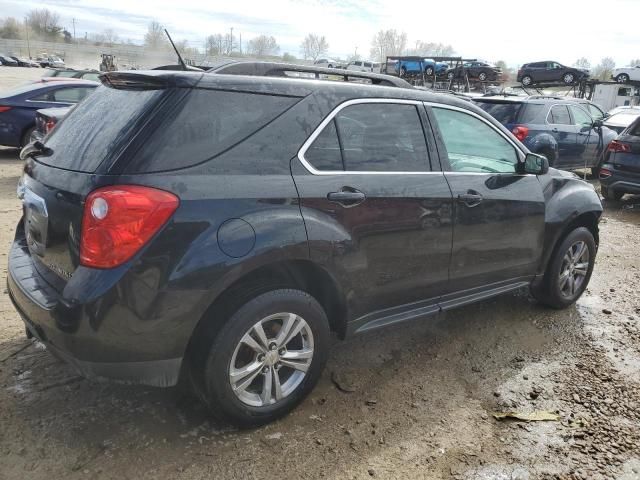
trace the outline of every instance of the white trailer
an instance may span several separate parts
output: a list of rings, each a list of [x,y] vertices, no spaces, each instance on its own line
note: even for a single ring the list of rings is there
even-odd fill
[[[601,107],[605,112],[619,106],[633,106],[640,105],[640,87],[629,85],[624,85],[613,83],[595,84],[591,101]]]

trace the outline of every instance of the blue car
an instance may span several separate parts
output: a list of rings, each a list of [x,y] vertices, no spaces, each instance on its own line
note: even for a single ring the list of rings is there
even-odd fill
[[[0,93],[0,145],[15,147],[22,147],[29,143],[31,135],[35,129],[36,110],[57,107],[71,106],[82,100],[98,86],[99,82],[80,80],[52,80],[42,83],[25,85],[10,91]]]
[[[401,76],[421,74],[423,73],[429,76],[433,76],[434,72],[438,75],[445,73],[448,68],[448,64],[441,62],[436,62],[432,59],[416,57],[408,57],[404,58],[400,58],[394,63],[395,73]]]

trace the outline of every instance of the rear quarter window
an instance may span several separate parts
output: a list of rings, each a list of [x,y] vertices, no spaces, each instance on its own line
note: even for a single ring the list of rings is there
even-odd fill
[[[216,90],[196,89],[170,111],[163,113],[165,119],[139,150],[133,162],[126,170],[132,173],[141,173],[174,170],[198,164],[211,159],[233,147],[265,126],[300,100],[296,97]]]
[[[491,115],[499,122],[504,125],[516,123],[518,115],[523,106],[521,103],[507,102],[502,103],[498,102],[483,102],[479,101],[477,105]]]
[[[546,106],[542,104],[535,104],[529,103],[524,105],[517,120],[517,123],[524,124],[544,124],[545,120]]]

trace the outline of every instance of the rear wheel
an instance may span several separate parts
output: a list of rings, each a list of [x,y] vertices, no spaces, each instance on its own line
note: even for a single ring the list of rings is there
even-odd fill
[[[573,73],[568,72],[563,75],[563,82],[568,85],[573,84],[575,80],[575,77]]]
[[[402,77],[406,76],[407,72],[406,67],[403,66],[400,71],[400,76]]]
[[[586,227],[579,227],[569,233],[555,250],[549,263],[540,287],[532,289],[532,293],[537,300],[548,306],[559,309],[568,307],[580,297],[588,285],[594,266],[596,254],[596,244],[592,234]]]
[[[624,196],[624,192],[621,192],[611,189],[608,187],[601,185],[601,193],[603,197],[607,200],[612,201],[619,201]]]
[[[487,74],[484,72],[480,72],[478,79],[481,81],[486,81],[487,79]]]
[[[316,384],[326,363],[329,339],[329,329],[327,317],[321,306],[312,296],[299,290],[281,289],[262,294],[244,304],[232,315],[212,341],[203,371],[203,395],[212,412],[241,427],[250,427],[270,422],[286,414],[302,401]]]
[[[622,73],[615,77],[616,82],[621,83],[625,83],[629,82],[630,78],[628,74]]]
[[[521,80],[521,84],[524,86],[530,86],[533,82],[532,77],[528,75],[524,75]]]
[[[426,75],[429,76],[433,76],[434,72],[434,68],[432,67],[427,67],[427,69],[425,71]]]

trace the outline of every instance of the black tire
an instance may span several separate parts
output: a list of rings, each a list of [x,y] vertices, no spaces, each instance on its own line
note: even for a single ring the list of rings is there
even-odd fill
[[[538,152],[538,154],[546,157],[549,163],[549,166],[552,167],[555,163],[556,159],[555,156],[555,152],[551,149],[546,148]]]
[[[575,81],[575,76],[574,74],[570,72],[565,72],[567,73],[563,74],[562,80],[564,84],[569,85],[573,84]]]
[[[455,73],[454,72],[450,72],[447,74],[447,78],[450,80],[453,80],[455,76]]]
[[[594,266],[597,250],[594,237],[590,231],[584,227],[578,227],[566,235],[555,248],[546,270],[541,285],[531,290],[534,297],[541,303],[547,306],[557,309],[563,309],[573,304],[582,294],[588,285]],[[573,293],[567,295],[563,290],[561,277],[560,275],[565,271],[565,257],[568,253],[570,248],[574,248],[579,242],[583,243],[588,251],[588,265],[586,273],[581,282],[575,289]]]
[[[21,148],[29,144],[31,136],[36,129],[36,127],[34,126],[29,128],[23,133],[23,135],[21,139],[21,144],[20,146]]]
[[[400,71],[400,76],[403,77],[407,75],[407,72],[406,67],[403,66]]]
[[[487,73],[483,72],[480,72],[478,76],[478,79],[483,82],[487,80]]]
[[[242,428],[258,426],[275,420],[285,415],[299,404],[313,388],[319,379],[326,363],[329,346],[329,325],[325,312],[319,303],[309,294],[298,290],[280,289],[264,293],[245,303],[231,316],[211,342],[203,369],[202,390],[201,395],[211,409],[212,414]],[[312,334],[313,340],[313,356],[301,383],[288,395],[274,403],[264,406],[252,406],[243,401],[234,393],[229,376],[229,372],[234,353],[242,338],[259,322],[268,317],[283,312],[292,313],[304,319]],[[259,373],[255,378],[257,382],[264,382],[267,377]]]
[[[616,82],[621,83],[628,83],[630,79],[629,76],[629,75],[622,73],[615,77]]]
[[[521,84],[524,86],[530,86],[533,84],[533,80],[531,76],[529,75],[524,75],[521,80]]]
[[[624,192],[617,191],[609,188],[603,185],[601,185],[601,193],[604,198],[609,201],[620,201],[623,196],[624,196]]]
[[[432,67],[427,67],[426,71],[425,69],[425,74],[428,76],[433,76],[434,72],[434,68]]]

